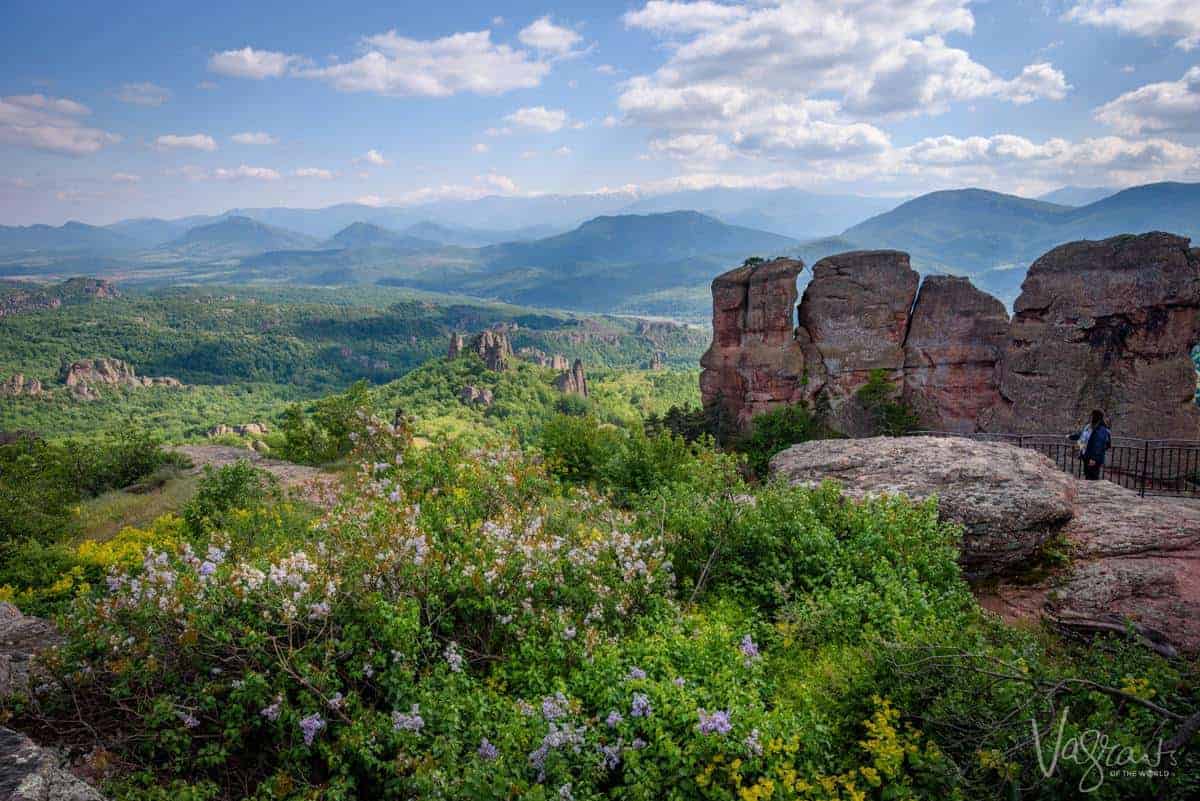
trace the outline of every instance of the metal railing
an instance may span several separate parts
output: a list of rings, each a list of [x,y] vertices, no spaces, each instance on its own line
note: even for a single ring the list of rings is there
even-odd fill
[[[1200,441],[1186,440],[1149,440],[1114,436],[1099,477],[1146,496],[1200,497]],[[918,436],[940,436],[969,438],[977,441],[1000,442],[1034,450],[1046,456],[1062,470],[1082,479],[1084,463],[1080,457],[1077,443],[1069,440],[1066,435],[1042,434],[1002,434],[919,431],[912,434]]]

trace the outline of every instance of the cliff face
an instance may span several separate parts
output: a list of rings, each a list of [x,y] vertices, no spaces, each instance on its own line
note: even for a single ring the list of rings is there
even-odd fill
[[[831,426],[853,436],[866,433],[853,396],[874,370],[882,370],[931,430],[1063,433],[1079,427],[1093,407],[1107,411],[1116,434],[1147,438],[1200,438],[1200,409],[1195,405],[1196,375],[1189,353],[1200,337],[1200,250],[1189,248],[1187,238],[1153,233],[1062,245],[1038,259],[1030,269],[1010,324],[1002,304],[960,277],[932,276],[921,283],[906,254],[894,251],[853,252],[823,259],[816,266],[792,327],[795,281],[804,264],[784,259],[735,269],[713,280],[713,344],[702,359],[701,390],[705,408],[720,407],[723,418],[743,430],[756,413],[800,400],[824,411]]]
[[[990,430],[1037,432],[1066,430],[1080,425],[1094,407],[1104,410],[1115,433],[1153,439],[1200,438],[1200,410],[1195,403],[1196,375],[1189,353],[1200,334],[1200,251],[1189,249],[1189,240],[1161,232],[1062,245],[1042,256],[1030,268],[1017,302],[999,381],[1000,403],[983,423]]]
[[[571,368],[558,376],[554,382],[554,387],[564,394],[574,394],[587,398],[589,394],[586,376],[582,361],[576,358]]]

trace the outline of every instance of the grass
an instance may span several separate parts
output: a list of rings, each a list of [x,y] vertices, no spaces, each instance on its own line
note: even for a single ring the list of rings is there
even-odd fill
[[[84,502],[78,508],[78,517],[82,528],[77,541],[89,540],[104,541],[109,539],[126,526],[142,528],[147,527],[158,517],[181,508],[195,493],[200,479],[199,475],[190,475],[174,468],[170,473],[162,476],[165,480],[161,485],[142,493],[114,490]]]

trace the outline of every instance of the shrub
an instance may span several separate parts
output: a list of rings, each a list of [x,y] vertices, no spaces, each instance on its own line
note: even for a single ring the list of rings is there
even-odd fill
[[[802,403],[781,407],[758,414],[752,419],[750,432],[734,442],[734,449],[746,455],[748,466],[754,476],[762,477],[766,475],[770,459],[778,452],[794,444],[829,436],[829,432],[815,418]]]
[[[866,414],[872,435],[900,436],[918,429],[920,424],[918,416],[910,406],[898,397],[898,389],[888,380],[886,371],[880,369],[871,371],[868,381],[858,389],[855,398]]]
[[[272,475],[256,468],[247,459],[215,469],[210,465],[206,465],[196,493],[183,507],[181,514],[192,537],[199,537],[227,526],[230,512],[241,509],[245,510],[258,505],[275,490],[276,481]]]

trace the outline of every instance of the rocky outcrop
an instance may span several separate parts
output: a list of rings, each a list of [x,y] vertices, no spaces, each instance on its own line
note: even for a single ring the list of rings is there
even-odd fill
[[[1009,320],[1006,310],[1000,301],[974,287],[965,277],[929,276],[922,284],[910,318],[904,345],[903,398],[919,416],[925,429],[941,431],[968,432],[976,430],[978,421],[998,403],[997,369],[1007,341]]]
[[[16,373],[0,383],[0,397],[16,397],[20,396],[39,397],[43,395],[43,387],[41,381],[35,378],[26,378],[22,373]]]
[[[882,370],[890,381],[898,387],[902,384],[905,359],[905,338],[920,279],[905,253],[884,250],[851,252],[825,258],[817,262],[798,311],[797,339],[804,349],[810,379],[805,393],[830,409],[829,424],[846,434],[857,435],[869,433],[869,422],[852,401],[855,392],[865,384],[874,370]]]
[[[206,436],[211,438],[230,435],[250,437],[259,440],[269,432],[269,426],[264,423],[247,423],[239,425],[231,426],[224,424],[219,424],[207,430]]]
[[[6,291],[0,281],[0,317],[43,310],[59,309],[65,303],[81,303],[93,300],[119,297],[120,293],[112,283],[102,279],[79,277],[69,279],[60,284],[41,287],[21,287]]]
[[[36,291],[13,291],[0,299],[0,318],[7,316],[43,310],[56,309],[62,306],[61,298],[49,296],[44,292]]]
[[[488,408],[494,403],[494,395],[491,389],[485,388],[481,388],[471,385],[467,385],[460,390],[459,399],[464,405],[477,406]]]
[[[1061,245],[1038,259],[1030,268],[1017,301],[999,383],[1000,403],[983,424],[988,431],[1057,432],[1079,427],[1094,407],[1104,410],[1115,433],[1149,439],[1196,438],[1200,435],[1200,410],[1195,403],[1196,373],[1189,354],[1200,335],[1200,252],[1189,248],[1189,240],[1162,232]]]
[[[464,347],[464,338],[460,333],[452,332],[447,353],[447,359],[456,359],[462,354]]]
[[[536,364],[541,367],[562,371],[570,369],[570,364],[565,356],[557,353],[552,355],[548,355],[542,350],[530,347],[523,347],[516,354],[526,361]]]
[[[813,484],[828,478],[840,482],[845,496],[856,499],[876,494],[902,494],[919,501],[937,494],[939,517],[965,526],[960,562],[969,578],[992,577],[973,586],[982,606],[1010,619],[1035,618],[1082,634],[1136,632],[1144,644],[1165,655],[1200,653],[1200,506],[1191,501],[1140,496],[1108,482],[1078,481],[1035,452],[1008,445],[950,437],[917,437],[901,439],[830,440],[793,446],[772,459],[772,470],[793,483]],[[1048,537],[1070,552],[1070,563],[1048,572],[1037,556]]]
[[[19,693],[26,693],[32,689],[33,680],[33,657],[42,649],[59,642],[61,638],[50,623],[40,618],[23,615],[12,603],[0,602],[0,699]]]
[[[24,735],[0,726],[0,801],[103,801],[103,796],[95,789],[70,772],[63,758],[54,750],[41,747]]]
[[[182,387],[181,381],[172,377],[139,377],[132,366],[118,359],[106,358],[78,360],[63,370],[63,382],[75,398],[83,400],[93,400],[99,398],[99,387],[113,387],[138,388],[162,386],[167,387]]]
[[[794,403],[803,399],[804,355],[793,334],[792,310],[797,298],[796,278],[805,267],[800,260],[778,259],[738,268],[717,277],[712,283],[713,309],[713,342],[701,359],[700,389],[705,408],[718,410],[721,419],[736,427],[744,427],[755,414],[783,404]]]
[[[470,342],[465,344],[462,335],[452,334],[448,354],[449,359],[456,358],[469,350],[479,356],[487,368],[494,371],[502,371],[507,369],[513,357],[513,352],[507,332],[499,328],[485,330],[471,338]]]
[[[840,482],[848,498],[901,494],[918,501],[937,495],[939,517],[965,527],[960,562],[967,576],[980,577],[1008,572],[1030,561],[1045,540],[1071,518],[1075,500],[1075,481],[1040,453],[1007,445],[953,437],[920,437],[898,438],[877,437],[852,440],[822,440],[798,444],[779,453],[770,462],[771,473],[793,484],[814,485],[831,478]]]
[[[554,387],[559,391],[565,394],[571,394],[588,397],[589,393],[585,371],[581,360],[576,359],[571,368],[558,376],[554,382]]]
[[[1105,410],[1116,434],[1144,438],[1200,439],[1200,408],[1196,404],[1196,372],[1189,353],[1200,338],[1200,250],[1189,248],[1189,240],[1161,232],[1065,245],[1051,251],[1032,264],[1010,323],[1000,302],[955,276],[931,276],[920,286],[906,254],[890,250],[844,253],[818,261],[798,309],[794,333],[791,325],[795,278],[804,266],[788,259],[742,267],[713,281],[713,343],[702,360],[701,389],[704,406],[743,430],[756,413],[785,403],[807,402],[835,429],[850,435],[869,434],[870,422],[854,396],[874,371],[882,371],[929,428],[961,432],[1063,432],[1078,428],[1094,407]]]
[[[647,368],[652,371],[658,371],[664,369],[666,364],[667,355],[665,351],[656,350],[652,355]]]

